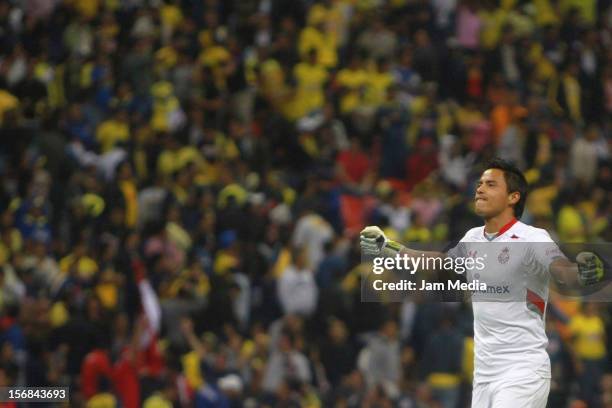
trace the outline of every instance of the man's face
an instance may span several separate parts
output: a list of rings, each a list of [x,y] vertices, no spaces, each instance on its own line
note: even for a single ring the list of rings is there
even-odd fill
[[[498,169],[487,169],[482,174],[477,186],[475,197],[475,213],[484,218],[490,218],[499,215],[510,206],[516,204],[520,196],[518,192],[508,193],[507,185],[505,179],[503,170]]]

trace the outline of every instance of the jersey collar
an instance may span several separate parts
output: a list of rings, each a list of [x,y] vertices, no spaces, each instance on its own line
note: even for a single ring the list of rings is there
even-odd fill
[[[498,233],[491,238],[488,238],[485,232],[484,227],[483,230],[483,235],[488,241],[492,241],[494,240],[506,232],[518,221],[517,219],[513,217],[513,218],[500,229]]]

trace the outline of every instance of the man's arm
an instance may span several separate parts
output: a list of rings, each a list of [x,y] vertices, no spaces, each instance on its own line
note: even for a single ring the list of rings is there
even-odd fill
[[[388,239],[382,230],[376,226],[369,226],[360,232],[360,243],[362,254],[369,256],[378,256],[395,257],[397,254],[402,255],[406,255],[409,257],[420,257],[436,259],[439,258],[446,258],[446,253],[435,251],[422,251],[409,248],[395,241]]]
[[[202,360],[206,357],[207,353],[206,348],[195,333],[192,320],[188,318],[181,319],[180,327],[182,332],[190,346],[192,350],[196,352],[200,359]]]
[[[572,262],[565,258],[557,258],[551,263],[549,268],[551,273],[558,283],[566,287],[574,288],[590,286],[598,283],[603,280],[605,273],[604,263],[598,255],[592,252],[581,252],[576,257],[576,263]]]
[[[553,261],[550,265],[549,269],[552,276],[554,277],[558,284],[568,288],[578,288],[580,284],[578,278],[578,267],[576,263],[572,262],[565,258],[558,258]]]

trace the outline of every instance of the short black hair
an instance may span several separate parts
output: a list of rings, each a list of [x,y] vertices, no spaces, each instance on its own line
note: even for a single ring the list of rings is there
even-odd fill
[[[525,206],[528,189],[528,184],[524,175],[513,163],[500,158],[492,158],[486,165],[483,170],[492,169],[498,169],[503,171],[505,180],[506,181],[508,193],[518,192],[520,195],[519,201],[514,206],[514,214],[516,218],[520,218],[522,216]]]

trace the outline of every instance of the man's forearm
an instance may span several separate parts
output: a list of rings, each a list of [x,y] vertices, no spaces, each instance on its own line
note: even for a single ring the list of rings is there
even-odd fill
[[[399,256],[403,258],[436,259],[444,259],[446,255],[440,252],[428,251],[422,251],[409,248],[395,241],[388,239],[382,230],[377,226],[368,226],[361,231],[360,236],[360,243],[363,254],[367,256],[382,257],[394,257]]]
[[[577,264],[566,259],[559,258],[553,261],[550,265],[549,269],[551,274],[559,284],[569,288],[579,288],[580,284],[578,278],[578,269]]]

